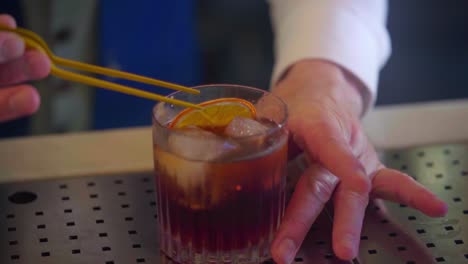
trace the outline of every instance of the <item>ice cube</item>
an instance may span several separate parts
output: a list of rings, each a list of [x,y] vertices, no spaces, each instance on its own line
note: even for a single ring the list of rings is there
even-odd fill
[[[195,127],[190,127],[188,128],[181,129],[176,133],[174,133],[169,136],[168,143],[169,150],[173,153],[181,157],[191,160],[213,161],[218,160],[234,151],[238,148],[237,144],[231,140],[222,138],[211,132]]]
[[[174,184],[178,185],[183,190],[188,192],[192,186],[202,186],[205,182],[205,177],[207,169],[206,167],[206,163],[197,161],[188,161],[177,156],[173,154],[160,149],[155,149],[154,156],[158,158],[155,159],[155,165],[158,171],[170,180]]]
[[[225,129],[225,135],[236,138],[239,137],[258,135],[264,134],[269,128],[269,127],[255,120],[249,118],[239,117],[235,117]]]
[[[181,206],[192,208],[194,210],[206,209],[221,201],[222,197],[215,192],[216,188],[210,188],[210,184],[213,182],[213,178],[209,176],[211,172],[210,166],[207,162],[201,161],[192,161],[184,159],[173,154],[160,149],[155,149],[155,165],[160,174],[160,177],[164,177],[164,187],[177,192],[173,192],[174,197]]]

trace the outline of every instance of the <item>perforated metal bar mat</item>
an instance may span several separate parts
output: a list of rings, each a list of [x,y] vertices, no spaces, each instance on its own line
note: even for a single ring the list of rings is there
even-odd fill
[[[443,218],[430,218],[417,211],[410,208],[403,204],[385,203],[385,205],[369,206],[365,221],[359,259],[359,263],[379,263],[383,264],[404,263],[408,264],[417,263],[468,263],[468,144],[454,144],[415,148],[384,152],[383,159],[388,166],[406,172],[431,190],[448,203],[449,207],[448,215]]]
[[[0,184],[0,263],[94,263],[110,264],[125,263],[172,263],[160,255],[158,248],[155,204],[152,175],[124,175],[126,176],[89,177],[44,181]],[[386,152],[382,158],[388,166],[405,170],[448,202],[450,207],[447,218],[431,219],[403,205],[388,203],[369,207],[364,226],[359,257],[351,263],[407,263],[468,263],[468,145],[460,144],[417,148]],[[335,258],[331,249],[331,219],[324,212],[313,226],[294,263],[346,263]]]

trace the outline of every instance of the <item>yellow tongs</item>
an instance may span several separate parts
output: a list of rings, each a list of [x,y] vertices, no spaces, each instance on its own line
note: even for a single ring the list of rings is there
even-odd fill
[[[90,86],[103,88],[122,93],[157,101],[161,101],[185,107],[197,108],[201,108],[200,106],[187,102],[171,98],[130,87],[102,80],[65,70],[58,67],[61,66],[85,72],[89,72],[143,83],[172,89],[194,94],[199,94],[198,90],[180,85],[121,71],[61,58],[53,54],[44,40],[39,36],[33,32],[22,28],[13,29],[0,25],[0,30],[15,33],[23,39],[28,47],[34,48],[40,50],[48,56],[52,64],[50,74],[66,80],[82,83]]]

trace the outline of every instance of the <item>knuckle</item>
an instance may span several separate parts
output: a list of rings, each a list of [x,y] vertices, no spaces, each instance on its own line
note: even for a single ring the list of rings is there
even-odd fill
[[[353,191],[349,191],[348,194],[349,198],[353,200],[358,202],[360,204],[364,206],[367,206],[369,202],[369,194],[367,193],[358,193]]]
[[[355,177],[351,179],[348,185],[350,190],[355,193],[368,196],[372,188],[372,184],[369,178],[359,177]]]
[[[369,203],[369,196],[368,194],[364,194],[353,192],[351,192],[350,195],[355,201],[357,201],[364,206],[367,206]]]
[[[322,203],[326,203],[331,197],[336,187],[338,182],[338,178],[328,172],[321,172],[315,177],[309,177],[308,182],[308,187],[311,193]]]
[[[310,221],[301,217],[290,217],[286,219],[285,219],[283,224],[285,225],[283,226],[289,226],[290,229],[293,230],[306,232],[310,227]]]

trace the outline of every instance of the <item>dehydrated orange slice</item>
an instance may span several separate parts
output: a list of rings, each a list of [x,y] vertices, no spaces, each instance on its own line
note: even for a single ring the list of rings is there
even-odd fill
[[[202,109],[188,108],[179,113],[171,123],[169,127],[174,128],[183,128],[189,126],[195,126],[203,128],[210,127],[225,127],[236,117],[255,118],[256,112],[254,105],[246,100],[238,98],[221,98],[201,103]]]

